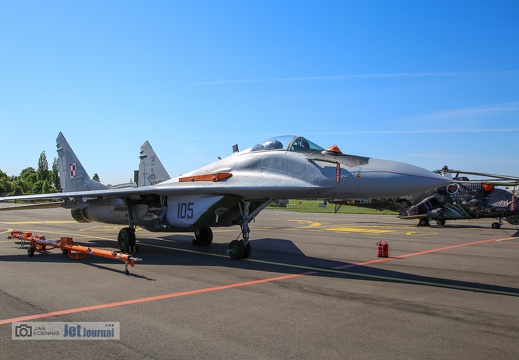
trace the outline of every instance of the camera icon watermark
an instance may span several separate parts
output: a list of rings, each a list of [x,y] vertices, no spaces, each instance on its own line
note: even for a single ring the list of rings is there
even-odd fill
[[[25,324],[21,324],[19,325],[13,326],[14,332],[13,336],[16,337],[32,337],[32,326]]]

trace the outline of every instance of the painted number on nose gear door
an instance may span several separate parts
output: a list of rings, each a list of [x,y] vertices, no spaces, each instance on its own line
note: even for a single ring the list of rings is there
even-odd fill
[[[190,202],[186,203],[179,203],[178,205],[177,214],[177,218],[180,219],[192,219],[194,214],[194,210],[193,209],[194,204],[193,202]]]

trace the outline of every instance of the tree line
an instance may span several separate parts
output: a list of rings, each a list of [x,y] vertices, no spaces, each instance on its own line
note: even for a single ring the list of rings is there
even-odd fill
[[[24,168],[18,176],[10,176],[0,169],[0,194],[4,194],[8,196],[13,196],[31,194],[35,194],[52,193],[61,191],[57,158],[54,159],[51,170],[49,167],[45,151],[43,151],[40,155],[37,169],[30,167]]]
[[[40,194],[61,192],[61,188],[59,174],[58,159],[54,158],[51,169],[50,170],[45,151],[43,151],[40,155],[37,169],[32,167],[28,167],[22,170],[19,176],[10,176],[0,169],[0,195],[9,196],[13,196],[33,194]],[[99,182],[100,180],[96,172],[91,179]]]

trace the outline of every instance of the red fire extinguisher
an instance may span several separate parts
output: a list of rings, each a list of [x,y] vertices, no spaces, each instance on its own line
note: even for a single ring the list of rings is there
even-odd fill
[[[380,242],[377,242],[377,257],[383,257],[383,246],[382,241],[378,241]]]
[[[388,244],[384,239],[384,243],[382,244],[383,252],[383,257],[388,257]]]
[[[382,241],[377,242],[377,257],[388,257],[388,244],[384,239],[383,243]]]

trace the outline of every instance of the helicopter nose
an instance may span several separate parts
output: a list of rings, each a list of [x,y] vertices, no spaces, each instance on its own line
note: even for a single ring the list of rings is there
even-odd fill
[[[371,158],[367,164],[362,166],[356,177],[363,180],[361,184],[366,185],[363,190],[373,193],[369,197],[403,196],[435,189],[439,187],[449,184],[449,179],[420,167],[405,163]]]

